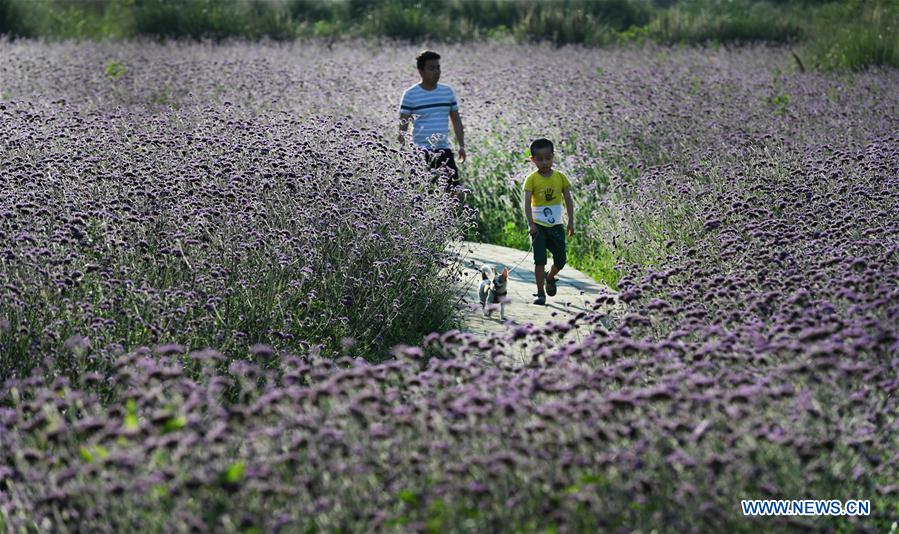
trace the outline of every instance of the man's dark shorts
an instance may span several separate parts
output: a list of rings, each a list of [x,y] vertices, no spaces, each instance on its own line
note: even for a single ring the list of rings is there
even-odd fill
[[[448,149],[423,149],[425,160],[431,170],[445,169],[448,173],[447,179],[448,183],[448,187],[456,186],[460,185],[459,173],[454,158],[453,150]]]
[[[547,250],[552,253],[553,259],[553,264],[559,269],[563,268],[566,262],[565,226],[561,225],[556,225],[548,227],[536,223],[537,231],[536,235],[533,239],[533,243],[534,265],[547,265]]]

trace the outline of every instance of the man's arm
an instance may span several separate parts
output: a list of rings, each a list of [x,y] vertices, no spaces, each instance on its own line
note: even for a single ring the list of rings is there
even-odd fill
[[[523,207],[526,220],[528,221],[529,231],[532,237],[536,234],[536,227],[533,218],[531,207],[532,192],[525,190],[524,195]]]
[[[464,130],[460,115],[458,111],[451,111],[449,115],[452,122],[455,135],[458,147],[459,159],[460,162],[464,162],[466,158],[464,139]]]
[[[563,188],[563,193],[565,201],[566,208],[568,221],[568,235],[573,237],[574,233],[574,209],[572,197],[570,192],[570,188],[565,187],[567,188]]]
[[[408,115],[400,113],[400,118],[398,140],[402,143],[406,140],[405,133],[407,132],[408,126],[412,119],[411,113]]]

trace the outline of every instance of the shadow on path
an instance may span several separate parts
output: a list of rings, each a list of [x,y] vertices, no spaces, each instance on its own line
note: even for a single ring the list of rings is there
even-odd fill
[[[455,244],[452,248],[459,256],[464,268],[459,286],[465,317],[465,331],[485,335],[491,332],[504,332],[507,328],[528,323],[542,325],[549,321],[564,322],[581,311],[593,312],[592,306],[597,297],[614,293],[611,289],[569,266],[565,267],[558,276],[556,297],[547,297],[547,306],[532,305],[536,288],[532,253],[501,246],[464,241]],[[505,304],[505,321],[500,320],[498,308],[490,317],[485,317],[481,308],[478,293],[478,287],[481,279],[480,268],[483,264],[491,264],[500,272],[504,266],[510,269],[508,297],[511,301]]]

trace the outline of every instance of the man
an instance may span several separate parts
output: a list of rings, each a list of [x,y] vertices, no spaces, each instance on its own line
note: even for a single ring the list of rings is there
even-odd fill
[[[465,161],[464,132],[455,95],[451,87],[438,83],[440,76],[440,55],[430,50],[424,50],[416,58],[416,64],[421,79],[420,83],[411,86],[403,93],[400,106],[400,122],[398,139],[404,143],[406,139],[405,134],[410,123],[413,127],[413,141],[416,146],[422,149],[426,160],[431,169],[446,168],[449,173],[449,187],[458,186],[460,182],[458,170],[452,149],[450,147],[448,133],[448,117],[452,122],[457,144],[460,164]]]

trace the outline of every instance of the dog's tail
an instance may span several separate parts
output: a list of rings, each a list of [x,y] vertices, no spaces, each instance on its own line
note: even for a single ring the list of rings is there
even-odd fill
[[[494,268],[489,265],[483,264],[480,269],[482,277],[482,280],[492,279],[494,274]]]

